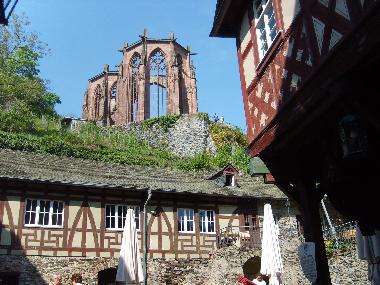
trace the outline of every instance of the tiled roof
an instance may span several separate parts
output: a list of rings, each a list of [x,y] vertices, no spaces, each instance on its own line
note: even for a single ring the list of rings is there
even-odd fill
[[[129,166],[68,157],[63,157],[51,155],[9,150],[10,149],[0,149],[0,179],[31,180],[43,183],[50,183],[100,187],[103,188],[123,188],[133,191],[133,189],[152,189],[152,191],[175,192],[180,192],[211,195],[282,199],[286,198],[282,192],[274,185],[264,183],[262,177],[251,177],[247,175],[242,175],[238,177],[238,183],[239,187],[229,188],[219,186],[213,181],[209,179],[211,172],[192,172],[176,170],[165,168],[156,168],[141,166]]]

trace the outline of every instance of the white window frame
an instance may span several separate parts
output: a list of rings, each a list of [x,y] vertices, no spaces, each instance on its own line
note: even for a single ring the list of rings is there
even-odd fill
[[[236,185],[235,181],[236,177],[235,179],[235,174],[227,172],[223,175],[225,175],[225,186],[230,187],[234,187],[236,186],[235,183]],[[230,177],[231,179],[231,184],[227,184],[227,177]]]
[[[56,200],[38,199],[32,199],[28,198],[25,202],[24,221],[24,226],[26,227],[30,227],[53,228],[63,228],[64,222],[64,207],[65,205],[63,201]],[[45,224],[40,224],[40,213],[44,213],[49,216],[48,217],[48,224],[44,225]],[[50,202],[49,211],[41,211],[41,206],[42,202]],[[35,209],[31,208],[28,211],[27,206],[29,200],[31,204],[34,201],[36,201],[36,205]],[[26,217],[29,212],[30,215],[33,213],[35,214],[34,222],[32,222],[32,220],[31,216],[29,218],[29,223],[26,222]],[[52,224],[53,215],[57,215],[57,224],[55,225]],[[57,203],[57,207],[56,210],[58,211],[54,211],[54,203]],[[61,204],[62,211],[58,213],[59,205]],[[58,224],[59,216],[61,216],[61,224]]]
[[[141,225],[140,218],[140,207],[138,206],[132,206],[120,204],[106,204],[105,207],[105,218],[104,216],[105,222],[105,229],[108,231],[123,231],[124,227],[123,226],[123,222],[125,225],[125,219],[127,212],[128,208],[133,208],[134,210],[135,217],[136,229],[138,231],[140,231],[140,223]],[[114,215],[107,215],[107,207],[115,207],[115,210]],[[109,218],[113,218],[114,220],[115,226],[113,227],[107,226],[107,219]],[[123,209],[124,207],[125,211],[125,214],[122,209],[122,214],[123,218],[120,224],[119,215],[119,208]]]
[[[200,224],[199,223],[200,232],[203,233],[216,233],[216,232],[215,211],[211,210],[199,210]],[[209,225],[212,225],[213,229],[213,231],[210,231],[209,229]],[[208,213],[212,213],[211,218],[209,217]],[[205,213],[205,215],[202,215],[202,213]]]
[[[189,208],[178,208],[177,214],[178,226],[178,232],[185,233],[194,233],[195,231],[195,221],[194,210]],[[188,227],[188,223],[191,223],[192,225],[192,230],[189,230]],[[180,215],[180,214],[182,210],[184,214],[183,216],[183,220],[182,217]],[[191,218],[192,215],[192,220]],[[191,216],[190,214],[191,212]]]
[[[256,34],[258,47],[259,57],[261,61],[269,50],[271,46],[277,37],[279,33],[277,29],[277,21],[273,4],[273,0],[255,0],[253,7],[255,19],[255,24]],[[274,26],[271,31],[269,23],[270,19],[268,15],[271,6],[272,8],[274,20]],[[261,1],[260,8],[261,6],[261,12],[257,11],[255,4],[256,1]],[[261,31],[260,27],[264,27],[263,31],[265,32],[264,39],[263,41],[262,37],[263,33]],[[275,29],[275,35],[272,37],[270,36],[273,31],[273,28]]]

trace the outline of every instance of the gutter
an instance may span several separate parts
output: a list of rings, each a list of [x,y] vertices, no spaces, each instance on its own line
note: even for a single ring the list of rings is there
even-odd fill
[[[143,267],[144,273],[144,285],[147,285],[147,260],[148,248],[148,244],[147,239],[148,235],[147,230],[148,232],[147,218],[147,214],[146,207],[148,203],[152,196],[152,192],[150,188],[148,191],[148,196],[146,201],[145,201],[143,210],[144,212],[144,242],[143,261],[144,269]]]

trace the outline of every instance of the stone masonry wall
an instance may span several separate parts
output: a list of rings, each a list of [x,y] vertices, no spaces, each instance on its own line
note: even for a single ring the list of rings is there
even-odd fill
[[[197,259],[178,259],[174,260],[152,259],[148,260],[148,285],[227,285],[240,284],[235,280],[239,275],[243,275],[243,265],[252,258],[260,256],[260,251],[246,250],[233,245],[232,246],[220,249],[211,254],[209,258]],[[93,258],[71,257],[10,256],[0,255],[0,272],[20,272],[20,285],[41,285],[48,284],[53,273],[60,273],[63,277],[63,284],[71,284],[69,280],[73,273],[82,273],[84,280],[83,284],[92,285],[97,284],[97,275],[100,270],[117,267],[117,258]],[[335,255],[329,261],[330,269],[333,285],[357,284],[370,284],[367,280],[367,263],[357,259],[355,251]],[[283,284],[290,285],[311,284],[304,277],[301,270],[296,249],[298,242],[293,239],[282,239],[281,248],[284,265]]]
[[[214,142],[211,137],[209,130],[208,122],[200,118],[199,114],[194,114],[192,115],[182,115],[175,124],[166,130],[158,124],[154,124],[153,126],[148,128],[142,123],[133,123],[126,126],[126,131],[134,133],[138,138],[151,145],[157,147],[166,147],[171,151],[180,156],[191,156],[204,151],[209,151],[213,153],[217,150]]]
[[[71,284],[70,279],[73,273],[81,273],[83,277],[83,284],[92,285],[97,284],[97,274],[99,271],[117,266],[117,258],[106,258],[96,257],[92,258],[72,257],[57,257],[35,256],[18,256],[0,255],[0,272],[19,272],[20,285],[40,285],[49,284],[51,278],[54,273],[60,273],[63,279],[63,284]]]

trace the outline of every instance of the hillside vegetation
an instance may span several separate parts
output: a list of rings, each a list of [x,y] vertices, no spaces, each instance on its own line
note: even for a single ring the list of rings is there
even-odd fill
[[[118,128],[100,128],[93,124],[84,125],[76,132],[67,131],[60,126],[59,118],[53,119],[35,119],[34,128],[20,129],[11,128],[12,122],[6,126],[0,125],[0,147],[41,153],[45,153],[110,162],[133,165],[141,165],[161,167],[167,167],[188,170],[214,169],[222,167],[230,162],[243,171],[247,171],[249,158],[245,151],[245,136],[239,129],[216,123],[210,123],[210,131],[217,145],[217,151],[215,155],[205,152],[198,154],[193,157],[182,158],[175,155],[164,148],[154,148],[139,140],[132,134]],[[165,116],[158,119],[165,120]]]
[[[154,148],[139,140],[133,135],[117,128],[100,128],[93,124],[84,125],[78,132],[70,132],[61,127],[61,119],[55,109],[55,105],[60,103],[60,98],[55,94],[49,91],[47,81],[41,78],[38,68],[39,60],[48,53],[47,46],[39,40],[36,34],[28,31],[28,22],[26,18],[15,15],[8,27],[0,26],[0,147],[26,151],[89,159],[126,164],[176,168],[186,170],[216,169],[224,166],[230,162],[243,171],[247,171],[249,159],[245,151],[246,141],[246,136],[237,128],[213,122],[209,122],[211,134],[217,146],[217,153],[213,155],[207,152],[201,153],[189,158],[181,158],[168,151],[165,147]],[[143,127],[149,128],[156,124],[167,130],[179,117],[174,115],[146,120],[142,123]],[[209,121],[207,114],[198,114],[203,119]]]

